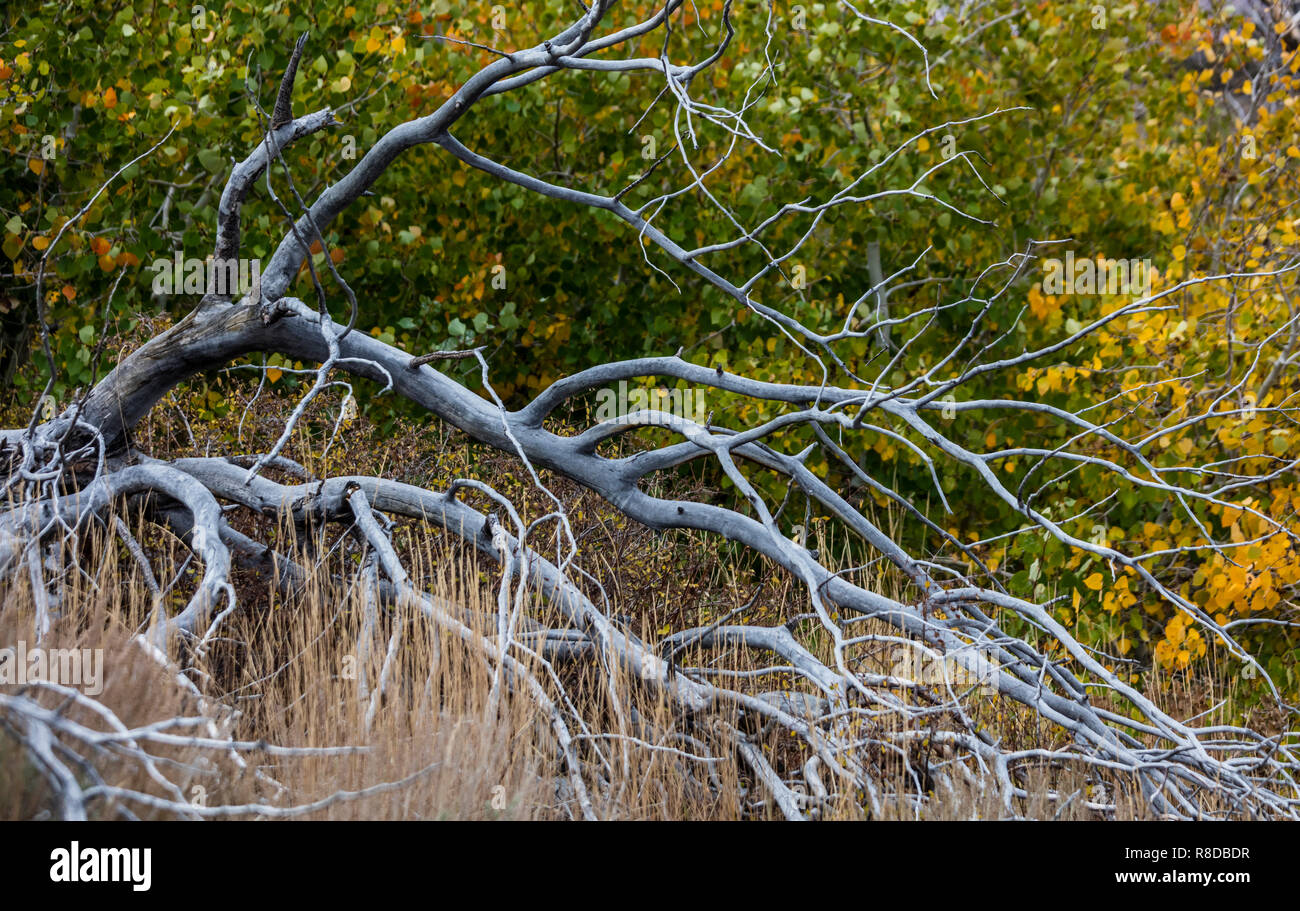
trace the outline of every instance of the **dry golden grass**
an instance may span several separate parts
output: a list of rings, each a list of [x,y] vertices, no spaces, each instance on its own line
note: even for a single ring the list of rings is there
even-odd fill
[[[151,621],[151,596],[139,566],[116,535],[101,530],[85,536],[75,557],[87,573],[70,573],[61,617],[45,646],[104,649],[104,703],[131,727],[183,714],[209,714],[231,738],[288,747],[362,746],[366,751],[339,756],[285,756],[245,750],[246,769],[224,753],[183,747],[160,748],[185,799],[215,804],[296,806],[397,781],[401,787],[335,801],[303,818],[356,819],[567,819],[577,811],[545,716],[527,693],[495,687],[497,668],[482,652],[408,607],[380,613],[367,649],[360,644],[368,608],[356,589],[342,584],[360,555],[335,529],[316,545],[326,556],[304,585],[280,588],[248,569],[234,574],[239,605],[204,654],[185,653],[205,705],[131,639]],[[744,607],[741,622],[769,624],[792,622],[809,609],[805,591],[763,561],[687,531],[665,536],[630,522],[594,495],[561,477],[542,476],[567,507],[585,567],[599,579],[620,622],[652,644],[669,631],[707,625]],[[613,679],[590,663],[556,663],[553,669],[520,652],[522,661],[590,732],[620,732],[624,738],[581,739],[581,725],[572,726],[588,769],[609,769],[592,800],[601,818],[722,820],[779,816],[733,748],[716,755],[707,768],[673,750],[692,750],[684,739],[647,745],[627,737],[679,728],[666,706],[635,680]],[[316,474],[378,474],[439,489],[455,477],[481,477],[511,499],[528,522],[553,506],[511,459],[443,431],[406,425],[383,435],[385,446],[323,445],[328,416],[304,420],[287,453]],[[485,638],[495,636],[497,569],[479,565],[464,545],[406,522],[393,537],[415,581]],[[158,457],[262,446],[278,432],[282,403],[270,398],[220,420],[186,421],[184,400],[158,409],[139,430],[135,443]],[[1148,675],[1146,693],[1178,718],[1213,709],[1212,719],[1240,721],[1238,685],[1187,671],[1166,679]],[[182,542],[124,503],[121,515],[148,553],[169,610],[184,605],[197,575]],[[53,811],[45,782],[19,747],[14,731],[0,724],[0,818],[28,819]],[[1018,704],[993,697],[971,700],[972,717],[1007,749],[1061,747],[1066,735]],[[932,798],[922,809],[904,801],[885,806],[886,818],[995,818],[1006,814],[998,798],[965,784],[946,791],[921,782]],[[1057,770],[1032,774],[1017,814],[1041,818],[1095,818],[1078,799],[1061,811],[1045,792],[1090,794],[1080,775]],[[22,580],[0,591],[0,647],[32,638],[32,594]],[[763,658],[738,648],[687,651],[678,661],[723,674],[758,672]],[[137,765],[107,752],[93,757],[94,771],[110,786],[162,793]],[[784,731],[745,731],[778,770],[795,771],[809,758]],[[263,542],[286,542],[292,533],[271,519],[235,511],[229,517],[234,527]],[[846,567],[852,560],[828,525],[813,521],[810,542],[831,566]],[[1131,798],[1131,782],[1103,782],[1121,818],[1144,818],[1148,809]],[[861,671],[887,673],[895,656],[885,647],[861,650]],[[824,662],[832,659],[829,639],[805,622],[802,641]],[[860,808],[848,796],[821,811],[823,818],[861,818]],[[890,597],[904,596],[899,578],[883,571],[867,582]],[[684,477],[673,481],[678,496],[709,497],[709,489]],[[881,777],[902,779],[904,768],[885,754],[876,759]],[[791,681],[767,672],[744,685],[771,690]],[[58,694],[26,689],[47,708],[65,703]],[[173,814],[134,803],[128,808],[144,818]],[[91,812],[111,818],[117,807],[97,799]],[[554,615],[539,602],[532,616],[554,626]],[[370,698],[387,661],[384,697]],[[867,620],[855,632],[889,632],[882,624]],[[910,723],[891,715],[874,734]],[[889,531],[898,518],[886,513],[872,519]],[[65,705],[69,717],[89,721],[82,707]],[[713,723],[743,726],[744,720],[720,715]],[[376,438],[372,428],[358,425],[355,438]]]
[[[295,591],[253,590],[253,576],[240,579],[243,607],[230,617],[204,656],[190,655],[194,678],[210,701],[205,708],[130,637],[148,626],[150,597],[139,570],[118,541],[99,536],[82,555],[82,566],[98,567],[96,577],[80,576],[69,584],[69,601],[45,646],[104,649],[103,702],[131,727],[205,711],[217,720],[216,701],[238,711],[222,730],[235,739],[290,747],[365,746],[367,751],[341,756],[273,756],[249,750],[243,770],[220,751],[167,747],[155,751],[173,761],[167,773],[188,798],[214,804],[304,805],[337,794],[407,780],[400,788],[335,802],[302,818],[353,819],[566,819],[576,812],[545,718],[527,694],[506,690],[494,701],[495,665],[480,652],[408,608],[381,614],[369,650],[358,648],[366,612],[363,600],[334,582],[337,559]],[[581,743],[589,761],[597,745],[614,770],[609,787],[592,797],[601,818],[719,820],[774,817],[773,807],[755,804],[759,792],[737,755],[720,756],[712,765],[714,789],[705,789],[680,772],[681,756],[628,741],[606,739]],[[404,550],[421,585],[490,638],[496,609],[493,579],[461,549],[432,534],[408,530]],[[29,819],[50,813],[50,795],[11,731],[0,730],[0,818]],[[555,672],[577,715],[594,731],[621,730],[605,679],[589,665],[555,664]],[[1019,706],[986,699],[975,703],[976,714],[1008,747],[1061,746],[1063,735]],[[920,813],[911,803],[889,804],[885,818],[979,819],[1005,814],[997,798],[960,784],[955,790],[939,791]],[[22,583],[0,593],[0,644],[32,639],[32,598]],[[151,550],[160,579],[181,578],[171,600],[187,598],[185,548],[163,533],[151,538],[137,516],[135,531]],[[621,713],[635,712],[653,729],[669,729],[666,707],[631,680],[618,680]],[[107,754],[92,761],[107,784],[161,794],[138,765]],[[791,740],[772,730],[758,739],[764,752],[777,768],[799,767],[806,759]],[[690,656],[699,665],[735,671],[757,669],[752,654],[720,649]],[[1190,712],[1218,693],[1199,691],[1184,678],[1161,694],[1168,707]],[[1096,818],[1078,802],[1062,812],[1044,797],[1018,805],[1018,814],[1050,819]],[[1067,771],[1034,776],[1026,785],[1032,793],[1086,791]],[[387,659],[390,663],[384,695],[373,708],[362,682],[378,680]],[[1118,788],[1119,818],[1143,818],[1147,811]],[[861,811],[847,800],[823,810],[824,818],[861,818]],[[61,705],[62,696],[27,688],[47,708]],[[129,805],[141,818],[170,817],[171,812]],[[641,614],[645,635],[663,617],[648,609]],[[111,818],[115,806],[102,800],[91,803],[94,814]],[[768,609],[794,613],[802,602],[797,596]],[[644,605],[623,598],[615,608],[630,615]],[[82,708],[66,705],[69,718],[91,721]],[[549,672],[538,661],[525,661],[540,678]],[[903,774],[885,763],[881,774]],[[684,614],[703,608],[681,604]]]
[[[367,752],[344,756],[267,757],[252,750],[246,759],[285,789],[284,795],[213,750],[166,748],[158,751],[178,764],[168,773],[188,798],[201,797],[208,805],[253,803],[264,799],[293,806],[414,776],[410,782],[385,793],[340,801],[303,818],[498,819],[570,818],[571,800],[545,719],[527,696],[505,691],[493,700],[494,665],[475,650],[408,609],[382,615],[367,654],[357,648],[366,610],[361,600],[318,573],[291,601],[268,591],[259,607],[234,613],[192,675],[205,693],[239,712],[226,729],[234,739],[291,747],[366,746]],[[43,647],[104,649],[103,702],[131,727],[200,712],[197,699],[186,691],[130,637],[148,625],[149,591],[123,554],[101,551],[83,562],[101,568],[97,578],[72,582],[66,619],[58,622]],[[689,787],[670,754],[603,739],[598,745],[619,770],[619,781],[595,804],[602,818],[740,818],[739,767],[733,758],[714,763],[720,801]],[[461,616],[492,636],[496,594],[478,584],[480,570],[430,538],[415,567],[427,591],[459,609]],[[0,731],[0,818],[29,819],[49,811],[48,791],[10,732]],[[560,667],[564,688],[593,730],[612,728],[607,687],[591,671]],[[31,642],[33,611],[30,591],[21,585],[0,592],[0,643]],[[96,759],[96,769],[109,785],[160,793],[136,765],[110,756]],[[623,712],[633,710],[652,723],[665,709],[623,681]],[[384,693],[367,724],[370,702],[361,682],[378,680],[394,633],[398,634]],[[65,702],[58,694],[7,685],[0,692],[24,692],[51,708]],[[184,551],[177,546],[163,563],[162,579],[181,568]],[[99,816],[112,816],[112,808],[103,800],[91,806]],[[67,706],[70,719],[92,721],[83,709]],[[141,818],[172,815],[132,805]]]

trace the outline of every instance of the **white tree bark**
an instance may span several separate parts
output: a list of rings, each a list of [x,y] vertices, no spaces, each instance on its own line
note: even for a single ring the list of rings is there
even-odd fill
[[[987,269],[992,290],[914,311],[889,293],[918,263],[875,275],[835,332],[824,332],[757,298],[761,280],[781,273],[832,211],[899,195],[981,222],[920,188],[939,167],[976,168],[969,153],[958,153],[909,186],[868,192],[868,180],[922,136],[951,128],[947,123],[922,131],[829,198],[781,205],[761,224],[692,251],[679,246],[654,223],[663,206],[684,193],[704,193],[731,217],[689,155],[697,122],[767,149],[744,115],[691,97],[692,80],[726,54],[731,38],[729,19],[714,53],[693,64],[648,57],[618,57],[620,49],[667,27],[683,6],[674,0],[638,26],[599,34],[613,0],[598,0],[572,24],[536,47],[497,56],[434,111],[385,133],[342,179],[297,207],[255,294],[237,301],[209,293],[179,323],[132,353],[62,416],[0,435],[11,508],[0,515],[0,577],[31,571],[42,595],[59,583],[41,574],[46,545],[128,497],[154,499],[153,517],[181,532],[203,566],[203,582],[185,610],[165,620],[165,632],[195,640],[210,637],[233,606],[231,560],[290,582],[312,570],[228,527],[221,506],[353,529],[373,557],[366,564],[378,604],[411,604],[497,665],[502,684],[532,697],[546,717],[581,814],[597,816],[593,792],[609,785],[609,769],[589,744],[601,736],[646,743],[633,729],[579,734],[566,697],[518,660],[533,645],[549,661],[583,661],[601,667],[615,693],[631,679],[666,696],[683,737],[711,755],[736,752],[772,805],[789,818],[807,818],[847,795],[873,815],[894,799],[924,805],[934,783],[970,777],[994,791],[1012,814],[1030,768],[1063,767],[1127,775],[1155,812],[1182,819],[1234,813],[1300,818],[1294,746],[1241,727],[1205,726],[1171,717],[1083,646],[1041,605],[908,550],[804,465],[810,450],[791,457],[765,444],[784,433],[808,427],[826,455],[940,535],[946,534],[905,497],[857,465],[852,442],[883,433],[920,453],[944,502],[938,472],[961,465],[1033,527],[1076,550],[1134,570],[1146,586],[1245,661],[1253,661],[1226,630],[1151,569],[1145,556],[1084,538],[1006,485],[991,464],[1008,454],[969,451],[934,420],[947,407],[961,419],[1007,410],[1037,413],[1082,438],[1100,436],[1129,455],[1126,466],[1073,450],[1022,447],[1025,458],[1099,466],[1119,485],[1158,489],[1185,508],[1189,500],[1222,503],[1222,490],[1179,484],[1147,460],[1144,440],[1125,440],[1089,418],[1030,400],[943,400],[987,373],[1016,371],[1058,354],[1121,316],[1169,309],[1168,297],[1187,285],[1242,277],[1206,276],[1126,305],[1044,348],[1006,356],[974,348],[978,323],[1034,258],[1035,246]],[[352,328],[366,308],[329,264],[350,318],[336,323],[320,276],[317,308],[286,294],[309,249],[406,149],[434,144],[464,163],[536,193],[615,215],[687,275],[723,291],[817,361],[827,379],[819,386],[771,383],[667,356],[596,365],[553,384],[518,411],[480,397],[419,358]],[[512,505],[492,489],[460,480],[441,493],[378,477],[332,477],[288,486],[262,477],[310,400],[342,374],[372,381],[486,444],[513,455],[540,487],[540,468],[568,476],[651,529],[698,529],[740,543],[800,581],[807,591],[809,622],[834,646],[828,661],[800,637],[800,628],[739,622],[677,631],[657,642],[644,642],[617,622],[583,577],[562,503],[555,506],[559,560],[544,559]],[[564,187],[516,171],[464,146],[451,132],[479,101],[570,70],[629,72],[660,81],[676,109],[677,149],[692,179],[636,209],[616,197]],[[274,451],[161,462],[132,449],[130,431],[178,383],[258,351],[321,365]],[[465,540],[502,567],[497,636],[485,637],[413,584],[379,520],[380,513],[428,523]],[[619,381],[652,377],[783,406],[778,416],[760,426],[731,428],[646,411],[566,437],[546,429],[543,420],[566,402]],[[1010,752],[971,720],[972,688],[863,670],[863,650],[883,637],[859,631],[865,618],[887,624],[899,646],[952,660],[1069,735],[1069,747]],[[107,796],[191,815],[290,815],[320,806],[192,808],[177,797],[83,788],[50,748],[55,735],[88,747],[109,737],[130,742],[141,763],[152,763],[146,744],[175,742],[163,731],[96,732],[74,725],[25,698],[0,697],[70,819],[86,814],[86,802]],[[781,528],[780,509],[767,501],[741,466],[778,475],[882,556],[911,584],[908,597],[892,598],[829,567]],[[238,255],[241,205],[258,178],[283,162],[287,145],[336,122],[328,109],[287,120],[289,76],[264,140],[233,170],[221,197],[214,256]],[[677,661],[683,652],[736,648],[769,656],[801,683],[792,692],[767,692]],[[710,460],[733,482],[742,506],[665,499],[646,492],[647,477],[696,460]],[[932,366],[898,385],[886,380],[942,311],[968,301],[982,305],[968,334]],[[794,770],[775,769],[737,718],[778,726],[806,745],[811,759]],[[618,459],[598,454],[598,443],[647,425],[669,428],[676,441]],[[888,339],[878,374],[858,377],[836,348],[848,339]],[[1017,616],[1064,645],[1068,658],[1057,660],[999,628],[998,611]],[[766,265],[748,277],[726,278],[722,254],[741,248],[761,249]],[[530,618],[528,591],[542,592],[573,627],[551,630]],[[763,234],[778,221],[797,218],[809,226],[788,250],[769,249]],[[497,501],[505,523],[462,504],[457,495],[470,488]],[[1124,719],[1092,703],[1099,689],[1130,702],[1141,718]],[[258,746],[185,736],[185,743],[238,752]],[[845,5],[851,14],[874,26],[903,30]],[[905,786],[883,772],[887,760],[903,767]],[[949,544],[978,566],[972,550],[949,538]]]

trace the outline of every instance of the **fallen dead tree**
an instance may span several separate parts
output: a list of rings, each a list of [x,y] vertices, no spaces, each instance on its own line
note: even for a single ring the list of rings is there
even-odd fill
[[[917,264],[883,277],[851,304],[833,332],[810,327],[757,295],[761,280],[779,276],[831,212],[898,195],[980,222],[920,186],[866,190],[873,173],[920,137],[952,125],[927,129],[827,199],[783,204],[764,223],[697,250],[682,247],[654,224],[657,212],[677,194],[710,192],[686,151],[699,122],[761,147],[744,114],[692,98],[692,81],[727,53],[733,29],[727,17],[713,53],[694,63],[621,55],[619,50],[669,27],[682,5],[674,0],[635,28],[602,29],[611,1],[603,0],[538,47],[498,54],[437,109],[384,134],[342,179],[309,201],[300,197],[282,153],[291,143],[336,124],[331,110],[289,115],[299,42],[262,142],[233,170],[221,198],[214,258],[239,256],[241,204],[259,180],[281,205],[289,225],[254,294],[237,299],[210,290],[180,322],[133,352],[61,415],[2,433],[7,508],[0,516],[0,578],[27,577],[35,595],[37,641],[61,615],[60,587],[70,573],[67,544],[123,498],[147,499],[153,519],[182,533],[203,571],[189,604],[140,635],[163,661],[185,663],[238,607],[230,580],[232,561],[254,553],[270,579],[305,572],[289,548],[252,540],[229,527],[230,508],[277,517],[297,527],[336,525],[366,550],[354,583],[373,590],[376,603],[414,608],[476,649],[498,669],[498,685],[531,696],[552,732],[577,814],[591,818],[617,775],[614,761],[590,745],[604,736],[650,750],[672,742],[702,763],[683,763],[684,774],[706,776],[708,759],[738,754],[766,804],[797,820],[847,798],[871,816],[899,803],[917,808],[957,782],[997,796],[1008,816],[1028,797],[1031,770],[1070,769],[1089,780],[1119,781],[1158,815],[1300,817],[1296,739],[1172,717],[1073,635],[1045,604],[1007,590],[983,569],[979,557],[853,458],[855,439],[883,433],[920,453],[936,479],[943,465],[961,467],[1037,532],[1125,569],[1246,664],[1255,661],[1224,628],[1138,554],[1086,536],[1003,481],[991,464],[1004,455],[964,449],[934,419],[948,409],[960,419],[1006,410],[1033,412],[1069,431],[1065,446],[1021,449],[1022,456],[1055,466],[1090,465],[1108,472],[1116,484],[1160,490],[1190,514],[1189,502],[1226,503],[1213,486],[1179,482],[1152,464],[1143,447],[1088,417],[1028,399],[954,400],[952,393],[993,372],[1013,372],[1056,355],[1120,317],[1162,310],[1171,296],[1194,284],[1246,277],[1208,275],[1130,302],[1043,348],[1002,355],[975,340],[983,317],[1035,261],[1035,246],[993,265],[963,294],[925,308],[877,310],[875,301]],[[558,381],[516,411],[471,391],[438,370],[439,362],[358,332],[366,311],[329,258],[325,233],[404,151],[429,144],[501,181],[614,216],[684,273],[723,292],[821,365],[826,381],[819,385],[772,383],[668,356],[600,364]],[[541,470],[562,474],[597,493],[631,519],[657,529],[693,529],[739,543],[801,581],[808,611],[799,623],[767,626],[735,619],[646,641],[621,622],[590,584],[562,502],[542,520],[526,523],[509,500],[480,482],[460,480],[433,491],[381,477],[305,478],[290,485],[266,477],[267,468],[299,470],[282,453],[295,425],[315,398],[346,378],[363,379],[515,458],[541,488]],[[678,148],[694,179],[640,206],[523,174],[463,145],[453,133],[481,99],[574,70],[629,72],[658,82],[677,110]],[[266,452],[160,460],[133,448],[131,430],[179,383],[259,351],[318,365],[278,442]],[[414,583],[389,535],[393,516],[429,524],[474,546],[501,567],[495,633],[482,635]],[[643,409],[566,435],[547,428],[548,417],[601,387],[644,377],[775,405],[779,415],[752,427],[727,427]],[[670,729],[652,730],[628,716],[612,731],[586,731],[554,676],[519,658],[537,649],[544,662],[586,662],[604,674],[617,705],[619,686],[644,687],[672,706]],[[844,528],[904,579],[905,595],[890,597],[791,538],[788,520],[755,473],[774,476]],[[74,729],[31,699],[4,697],[0,707],[71,818],[86,814],[86,800],[58,738],[92,746],[97,735]],[[948,543],[963,568],[912,553],[869,519],[850,496],[805,466],[814,447],[866,489],[885,496]],[[1027,709],[1062,735],[1052,748],[1009,749],[973,717],[972,704],[994,697]],[[646,491],[647,478],[707,459],[734,484],[738,506],[662,498]],[[933,365],[900,383],[889,380],[901,359],[941,314],[976,304],[971,330]],[[914,679],[870,664],[882,644],[960,669],[961,680]],[[883,364],[860,376],[840,353],[843,342],[890,336]],[[807,761],[779,766],[757,746],[757,733],[774,725],[799,744]],[[618,456],[603,455],[602,443],[649,427],[670,431],[673,441]],[[711,263],[740,246],[761,249],[766,265],[744,279],[730,279]],[[693,661],[713,648],[755,655],[759,670],[730,676]],[[762,234],[782,219],[803,219],[809,228],[788,250],[769,250]],[[319,296],[315,307],[288,293],[305,258]],[[1003,628],[1008,616],[1062,647],[1053,653]],[[813,435],[809,448],[790,456],[772,441],[799,430]],[[100,789],[93,796],[165,806],[176,799]],[[1076,799],[1105,814],[1115,798],[1049,792],[1060,806]],[[1101,438],[1126,457],[1122,465],[1073,445]],[[538,593],[564,624],[548,628],[534,612]],[[934,168],[976,168],[971,154],[961,151]],[[751,682],[779,672],[796,683],[768,690]],[[308,252],[321,244],[330,275],[319,275]],[[291,192],[277,197],[270,178],[278,165]],[[845,4],[855,16],[880,29],[901,30]],[[122,730],[148,765],[143,733]],[[210,737],[204,744],[228,752],[250,746]],[[491,364],[476,350],[484,383],[491,390]],[[470,496],[493,504],[488,514],[466,503]],[[300,812],[268,805],[260,815]]]

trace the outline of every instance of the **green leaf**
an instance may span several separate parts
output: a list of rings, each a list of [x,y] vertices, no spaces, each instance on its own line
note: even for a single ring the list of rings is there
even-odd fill
[[[210,173],[217,174],[223,170],[225,164],[223,155],[219,149],[211,148],[207,148],[200,151],[197,156],[201,166]]]

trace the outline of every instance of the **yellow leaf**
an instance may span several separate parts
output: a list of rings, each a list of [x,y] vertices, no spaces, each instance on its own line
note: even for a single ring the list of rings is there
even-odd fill
[[[1095,572],[1084,580],[1085,586],[1094,591],[1100,591],[1104,581],[1102,574],[1099,572]]]
[[[268,368],[266,372],[266,376],[269,381],[273,383],[277,382],[282,377],[282,371],[276,368]]]

